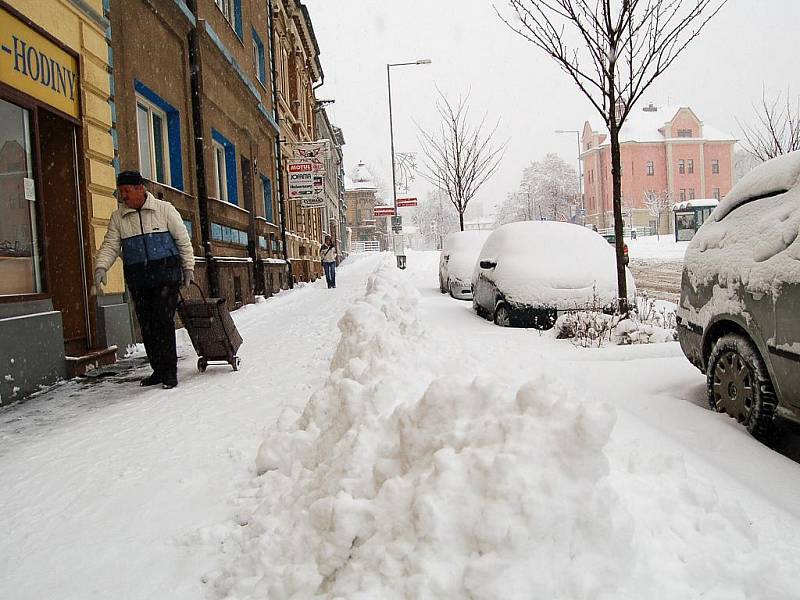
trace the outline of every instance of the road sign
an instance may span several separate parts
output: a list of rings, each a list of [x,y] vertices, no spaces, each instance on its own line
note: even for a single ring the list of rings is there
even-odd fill
[[[402,216],[391,216],[391,223],[392,229],[394,233],[400,233],[402,230]]]
[[[568,219],[567,219],[566,215],[562,213],[559,217],[559,221],[562,222],[567,222]]]
[[[586,212],[585,208],[580,208],[579,211],[579,213],[581,217],[585,217],[586,216]]]
[[[417,207],[417,198],[413,197],[407,198],[397,198],[397,207]]]
[[[379,217],[394,216],[395,212],[394,208],[390,206],[375,206],[373,210],[374,217]]]

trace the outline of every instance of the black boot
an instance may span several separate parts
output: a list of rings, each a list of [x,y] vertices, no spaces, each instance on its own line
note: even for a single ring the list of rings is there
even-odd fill
[[[162,382],[162,389],[170,389],[174,388],[178,385],[177,376],[175,375],[169,375],[165,376]]]
[[[144,387],[156,385],[162,383],[163,381],[162,377],[158,374],[154,372],[149,376],[141,380],[140,381],[140,386]]]

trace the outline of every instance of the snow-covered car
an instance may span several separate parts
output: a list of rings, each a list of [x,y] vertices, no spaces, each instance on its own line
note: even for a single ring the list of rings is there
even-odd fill
[[[612,308],[617,298],[616,264],[614,249],[596,232],[581,226],[567,223],[543,221],[528,221],[508,224],[496,229],[484,244],[473,274],[473,307],[479,315],[493,320],[498,325],[550,329],[561,313],[577,310],[602,310]],[[635,285],[630,271],[626,268],[629,301],[634,301]]]
[[[473,271],[482,247],[491,232],[482,230],[475,230],[471,231],[460,231],[449,234],[445,240],[440,257],[439,272],[440,292],[449,293],[453,298],[465,300],[472,300],[472,287],[471,282]]]
[[[719,204],[688,245],[685,256],[680,304],[677,312],[679,340],[684,353],[707,377],[708,402],[712,408],[735,418],[759,439],[769,438],[777,414],[800,422],[800,239],[800,151],[769,161],[749,172]]]

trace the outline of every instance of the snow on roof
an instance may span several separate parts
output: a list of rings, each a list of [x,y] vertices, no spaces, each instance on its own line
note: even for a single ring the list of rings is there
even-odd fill
[[[373,176],[371,172],[363,161],[358,163],[351,179],[351,187],[345,189],[360,190],[377,190],[377,186],[374,182]]]
[[[800,151],[796,151],[768,161],[754,168],[742,178],[726,196],[716,213],[716,219],[720,220],[734,209],[755,197],[784,192],[796,186],[800,181]]]
[[[475,285],[478,274],[482,274],[494,282],[508,300],[531,305],[555,306],[562,310],[596,304],[601,307],[612,303],[617,298],[616,265],[613,247],[599,234],[585,227],[568,223],[545,221],[525,221],[504,225],[493,232],[481,249],[480,260],[492,260],[497,262],[496,268],[490,270],[477,268],[472,278]],[[631,300],[636,293],[633,278],[627,270],[628,290]]]
[[[636,108],[630,112],[620,132],[620,142],[661,142],[667,139],[660,130],[673,120],[679,111],[684,108],[689,108],[676,105],[658,107],[651,104],[645,108]],[[695,139],[726,141],[736,141],[735,137],[710,125],[702,124],[702,130],[703,136]],[[609,136],[600,146],[607,146],[611,144]]]
[[[676,212],[688,210],[694,208],[706,208],[708,207],[713,208],[719,205],[719,201],[712,198],[710,199],[693,199],[677,203],[673,205],[672,210]]]

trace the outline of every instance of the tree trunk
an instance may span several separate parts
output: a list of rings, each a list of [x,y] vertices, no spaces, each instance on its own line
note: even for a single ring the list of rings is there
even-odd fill
[[[463,210],[459,211],[460,231],[464,231],[464,221]]]
[[[618,308],[621,315],[626,315],[628,311],[626,269],[624,263],[624,241],[623,236],[624,232],[621,203],[621,164],[619,134],[619,128],[615,112],[616,108],[616,98],[613,91],[610,95],[611,105],[611,111],[610,127],[612,167],[614,227],[616,242],[616,260],[618,288]]]

